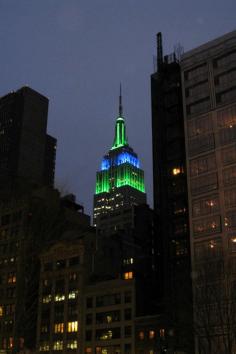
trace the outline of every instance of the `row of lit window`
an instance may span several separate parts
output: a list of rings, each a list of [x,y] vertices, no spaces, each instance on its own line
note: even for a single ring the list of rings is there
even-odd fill
[[[74,321],[72,322],[68,322],[67,325],[67,332],[77,332],[78,330],[78,321]],[[54,332],[57,333],[64,333],[64,329],[65,329],[64,323],[56,323],[54,326]]]
[[[57,294],[56,296],[55,294],[54,301],[56,302],[60,302],[65,300],[66,298],[65,294]],[[78,290],[74,290],[68,293],[68,299],[76,299],[78,295]],[[50,294],[43,296],[42,301],[44,303],[50,303],[52,300],[52,295]]]
[[[147,337],[150,339],[155,339],[156,337],[156,332],[153,330],[149,330],[147,334]],[[144,340],[145,338],[145,333],[144,331],[140,331],[138,334],[138,338],[141,340]],[[159,332],[159,336],[161,337],[165,337],[165,329],[160,329]]]
[[[69,349],[73,350],[78,348],[78,345],[77,340],[71,340],[66,343],[66,348]],[[56,351],[63,350],[64,346],[64,342],[62,341],[55,341],[53,344],[52,348]],[[40,344],[39,351],[48,351],[50,350],[50,346],[48,342],[43,342]]]

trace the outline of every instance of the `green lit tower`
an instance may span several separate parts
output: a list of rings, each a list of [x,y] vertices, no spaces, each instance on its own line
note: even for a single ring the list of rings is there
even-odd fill
[[[119,114],[116,120],[114,141],[112,147],[109,151],[103,158],[100,169],[96,175],[96,189],[94,197],[94,225],[101,229],[107,229],[109,226],[110,230],[125,227],[125,211],[133,206],[146,203],[146,198],[144,182],[144,171],[140,167],[140,162],[137,155],[129,145],[126,133],[125,121],[123,114],[121,89],[120,87],[119,106]]]

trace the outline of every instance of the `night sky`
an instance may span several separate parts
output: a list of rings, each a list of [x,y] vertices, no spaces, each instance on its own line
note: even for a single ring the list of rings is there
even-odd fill
[[[138,154],[145,172],[148,201],[152,205],[151,118],[150,101],[150,75],[153,71],[153,56],[156,52],[156,33],[162,31],[164,41],[164,54],[170,54],[177,43],[181,43],[186,51],[236,28],[236,0],[168,0],[164,1],[158,0],[0,0],[0,96],[17,89],[24,85],[28,85],[46,96],[50,99],[48,123],[48,133],[58,138],[58,145],[56,167],[56,186],[66,191],[76,194],[78,202],[84,205],[87,213],[91,213],[96,174],[104,154],[109,150],[113,141],[115,120],[118,112],[119,83],[123,85],[123,102],[129,143]]]

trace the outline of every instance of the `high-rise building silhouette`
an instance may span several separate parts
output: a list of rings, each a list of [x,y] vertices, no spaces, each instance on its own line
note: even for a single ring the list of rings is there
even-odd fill
[[[115,133],[114,141],[112,147],[107,154],[103,158],[100,171],[97,172],[96,181],[96,191],[94,197],[94,224],[98,229],[112,232],[118,229],[128,228],[129,221],[126,216],[126,210],[135,205],[146,203],[146,198],[144,182],[144,173],[140,166],[140,162],[137,155],[129,145],[126,133],[125,121],[123,116],[122,97],[120,91],[119,104],[119,114],[116,120]]]
[[[190,241],[188,215],[188,201],[185,144],[183,110],[180,66],[175,54],[163,57],[162,40],[161,32],[157,34],[157,71],[151,75],[152,120],[153,164],[154,209],[157,216],[156,221],[157,225],[156,252],[156,262],[159,273],[158,297],[160,306],[160,312],[164,314],[170,328],[174,329],[176,338],[180,339],[176,346],[180,349],[187,349],[191,352],[192,339],[189,330],[192,320],[191,273]]]
[[[11,189],[12,186],[29,184],[36,185],[44,185],[53,186],[54,182],[55,161],[56,153],[56,139],[46,134],[47,125],[48,103],[48,99],[42,95],[28,87],[22,87],[21,89],[10,93],[0,98],[0,173],[1,189],[5,189],[7,184]]]

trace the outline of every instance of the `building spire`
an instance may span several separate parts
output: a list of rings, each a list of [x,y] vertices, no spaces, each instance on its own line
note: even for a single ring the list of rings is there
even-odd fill
[[[120,82],[120,88],[119,103],[119,116],[122,117],[123,113],[122,98],[122,87]]]

